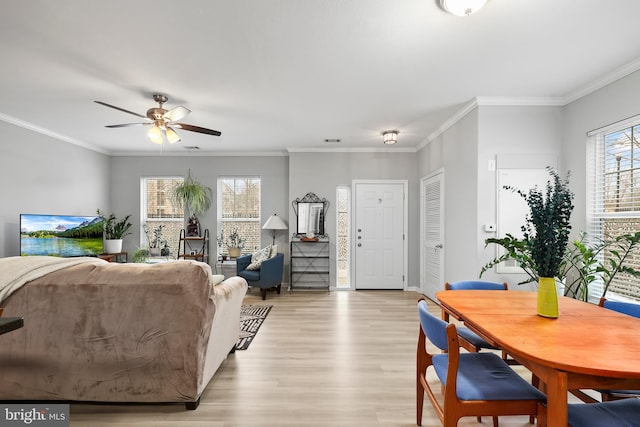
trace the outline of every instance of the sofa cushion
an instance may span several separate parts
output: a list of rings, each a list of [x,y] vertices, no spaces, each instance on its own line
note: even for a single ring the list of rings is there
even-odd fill
[[[225,277],[224,275],[212,275],[211,278],[211,284],[214,285],[220,284],[220,283],[224,281]]]
[[[270,258],[272,249],[271,245],[266,246],[268,247],[263,248],[252,254],[251,262],[247,269],[252,271],[259,270],[261,266],[262,262]]]

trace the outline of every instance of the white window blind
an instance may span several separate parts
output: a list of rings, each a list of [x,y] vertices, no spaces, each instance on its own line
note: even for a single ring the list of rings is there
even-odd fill
[[[640,157],[640,146],[637,141],[640,136],[640,125],[636,123],[615,130],[608,128],[590,137],[587,153],[587,173],[590,178],[587,185],[588,201],[588,233],[595,240],[608,239],[640,230]],[[609,286],[607,297],[614,295],[640,300],[640,280],[619,272]],[[624,263],[640,270],[640,253],[636,250]],[[592,298],[598,298],[603,290],[603,280],[595,280],[590,291]],[[608,263],[612,256],[611,252],[605,252],[601,257],[608,269],[612,268]]]
[[[249,176],[243,177],[218,177],[218,231],[217,229],[219,255],[228,255],[228,249],[226,244],[229,234],[235,230],[244,241],[242,250],[242,254],[251,253],[261,247],[261,219],[260,215],[261,209],[261,177]],[[218,240],[223,235],[223,241]]]

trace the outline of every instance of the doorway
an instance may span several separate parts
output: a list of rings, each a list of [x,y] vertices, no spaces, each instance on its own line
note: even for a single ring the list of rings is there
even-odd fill
[[[421,292],[432,300],[436,302],[436,293],[444,288],[444,215],[444,172],[441,170],[421,180],[421,207],[420,211],[421,219],[420,257],[421,261]]]
[[[354,251],[354,277],[355,289],[405,289],[407,265],[407,243],[406,239],[407,207],[406,193],[408,184],[406,180],[395,180],[391,181],[353,181],[354,199],[354,242],[352,246]]]

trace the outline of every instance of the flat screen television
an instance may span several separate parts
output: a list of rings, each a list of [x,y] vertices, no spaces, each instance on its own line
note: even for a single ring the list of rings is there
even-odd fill
[[[32,256],[36,255],[43,256],[71,257],[80,256],[94,256],[103,253],[103,218],[99,216],[44,215],[36,214],[20,214],[20,255],[25,256]]]

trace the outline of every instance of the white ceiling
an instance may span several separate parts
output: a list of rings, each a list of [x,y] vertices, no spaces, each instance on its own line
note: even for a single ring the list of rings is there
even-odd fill
[[[193,111],[182,122],[222,131],[221,138],[177,130],[183,142],[162,147],[163,153],[190,154],[184,146],[200,146],[199,153],[265,152],[284,153],[288,150],[339,149],[382,149],[382,130],[400,129],[399,143],[390,150],[412,150],[424,143],[439,127],[475,97],[489,97],[495,102],[561,105],[640,67],[640,0],[490,0],[478,14],[462,18],[441,12],[435,0],[160,0],[149,1],[25,0],[4,2],[0,16],[0,119],[109,154],[160,154],[160,146],[148,142],[145,126],[109,129],[105,125],[140,121],[137,117],[93,103],[98,100],[143,114],[154,105],[152,93],[168,95],[167,109],[182,104]],[[342,143],[325,143],[324,138],[341,138]]]

